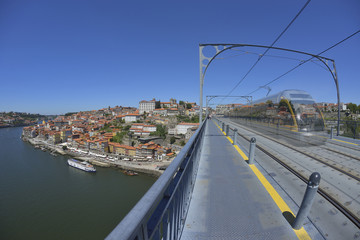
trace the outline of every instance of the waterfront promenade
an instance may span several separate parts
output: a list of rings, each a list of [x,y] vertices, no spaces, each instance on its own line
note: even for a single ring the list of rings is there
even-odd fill
[[[101,156],[97,153],[81,151],[75,149],[71,149],[63,150],[61,145],[50,144],[45,141],[33,138],[23,138],[24,141],[27,141],[33,145],[41,147],[45,150],[62,155],[67,155],[80,160],[89,162],[97,166],[102,167],[111,167],[134,171],[149,174],[155,176],[160,176],[171,162],[171,161],[135,161],[131,161],[115,159],[105,155],[101,155]]]

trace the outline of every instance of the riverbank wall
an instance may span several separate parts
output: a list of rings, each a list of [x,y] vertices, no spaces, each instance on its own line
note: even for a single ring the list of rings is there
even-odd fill
[[[104,158],[97,157],[89,155],[81,154],[67,150],[63,150],[60,146],[53,145],[43,142],[43,141],[30,138],[23,137],[22,140],[28,142],[36,147],[42,148],[44,150],[63,155],[67,155],[73,158],[89,162],[94,165],[100,167],[110,167],[125,170],[129,170],[157,177],[158,177],[165,171],[158,169],[161,167],[167,167],[171,161],[163,162],[141,162],[135,161],[115,160],[111,161]]]

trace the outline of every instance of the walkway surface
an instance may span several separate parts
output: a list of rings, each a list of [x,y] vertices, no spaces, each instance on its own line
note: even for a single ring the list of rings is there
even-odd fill
[[[205,130],[205,137],[199,169],[184,229],[181,238],[182,240],[243,239],[299,239],[285,218],[264,187],[249,167],[229,141],[212,121],[208,121],[208,124]]]

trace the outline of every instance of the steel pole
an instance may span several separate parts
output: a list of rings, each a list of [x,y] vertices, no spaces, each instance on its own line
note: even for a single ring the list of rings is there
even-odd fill
[[[237,135],[238,129],[236,128],[232,131],[234,131],[233,141],[233,145],[236,145],[237,139]]]
[[[299,210],[297,215],[292,225],[293,228],[297,230],[301,229],[302,227],[303,222],[309,213],[317,192],[321,177],[319,173],[315,172],[311,174],[307,187],[306,191]]]
[[[337,136],[339,136],[340,128],[340,97],[339,86],[337,73],[336,69],[335,62],[336,61],[332,60],[334,71],[334,79],[336,86],[337,93],[338,109],[338,115],[337,132]]]
[[[200,46],[199,49],[200,68],[200,103],[199,120],[200,125],[202,122],[202,115],[203,99],[203,87],[204,77],[202,69],[203,68],[202,65],[202,49],[204,48]]]
[[[256,138],[254,137],[252,137],[250,143],[249,158],[248,164],[252,164],[254,163],[254,159],[256,144]]]

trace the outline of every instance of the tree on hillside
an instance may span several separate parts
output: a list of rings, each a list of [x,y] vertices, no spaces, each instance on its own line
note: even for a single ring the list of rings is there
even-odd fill
[[[359,109],[357,105],[353,103],[349,103],[347,106],[347,107],[350,111],[352,113],[356,113]]]
[[[193,106],[189,103],[187,103],[186,106],[187,109],[191,109],[192,107]]]
[[[158,101],[156,101],[155,104],[155,109],[160,109],[161,108],[161,104],[160,100]]]
[[[282,99],[279,103],[279,108],[281,107],[285,107],[286,109],[286,111],[290,112],[289,107],[288,108],[289,104],[292,109],[293,111],[294,109],[294,107],[291,101],[290,101],[288,105],[288,101],[284,99]]]
[[[170,140],[170,144],[171,144],[175,143],[176,139],[173,135]]]
[[[273,107],[273,102],[271,100],[267,100],[269,101],[266,101],[266,103],[268,106],[269,107]]]
[[[181,100],[180,102],[179,100],[179,105],[185,106],[185,102]]]
[[[167,135],[166,127],[161,125],[162,124],[157,124],[156,127],[156,131],[149,134],[152,136],[159,136],[163,138],[164,139],[166,139],[166,133]]]

